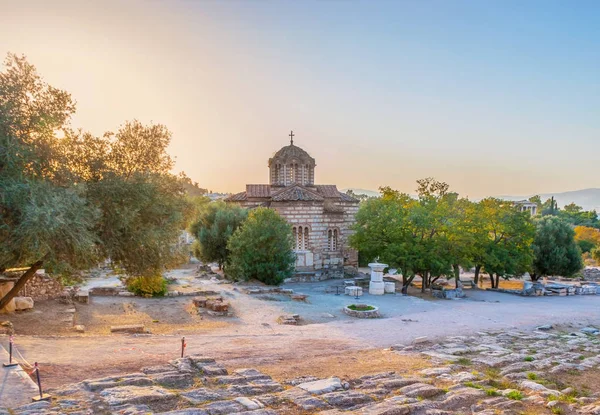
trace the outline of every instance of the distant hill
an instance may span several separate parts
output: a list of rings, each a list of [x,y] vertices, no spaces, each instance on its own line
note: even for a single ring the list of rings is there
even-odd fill
[[[539,194],[543,201],[554,196],[559,206],[559,208],[571,203],[574,203],[580,206],[585,210],[595,210],[600,212],[600,188],[588,188],[590,189],[553,193],[543,193]],[[370,196],[379,196],[378,192],[371,190],[353,188],[349,188],[356,194],[364,194]],[[500,195],[496,197],[508,200],[521,200],[526,199],[535,195],[519,196]],[[343,189],[342,192],[346,192],[349,189]]]

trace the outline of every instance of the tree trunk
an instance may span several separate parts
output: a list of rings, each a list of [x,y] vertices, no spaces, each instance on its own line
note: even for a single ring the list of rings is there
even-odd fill
[[[477,265],[475,268],[474,279],[474,283],[476,289],[479,282],[480,275],[481,265]]]
[[[491,288],[496,288],[495,283],[494,275],[493,273],[489,273]]]
[[[413,280],[415,276],[413,275],[409,277],[403,275],[403,284],[401,292],[402,292],[402,295],[407,295],[407,291],[409,286]]]
[[[22,275],[11,290],[0,300],[0,310],[2,310],[18,293],[25,285],[35,274],[37,270],[41,268],[43,261],[41,260],[36,262],[26,271]]]
[[[498,274],[496,274],[495,288],[498,289],[499,287],[499,283],[500,275]]]
[[[453,266],[455,281],[455,288],[459,289],[460,273],[460,269],[459,265],[454,264]]]

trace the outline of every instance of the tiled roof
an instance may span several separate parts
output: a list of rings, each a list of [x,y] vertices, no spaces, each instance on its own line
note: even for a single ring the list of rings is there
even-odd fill
[[[340,197],[336,185],[315,185],[316,188],[318,192],[326,198],[336,198]]]
[[[358,203],[358,200],[344,193],[338,191],[336,185],[326,185],[304,186],[297,184],[285,187],[266,185],[268,184],[251,184],[246,186],[246,191],[229,196],[226,201],[238,202],[245,201],[249,199],[266,199],[266,201],[314,201],[333,200]]]
[[[247,184],[246,187],[246,193],[249,198],[266,198],[271,196],[271,186],[267,184]]]
[[[246,192],[242,192],[235,194],[228,196],[230,197],[225,198],[225,201],[243,201],[247,200],[247,196]]]
[[[278,192],[272,195],[272,201],[321,201],[325,199],[321,195],[306,188],[298,185],[294,185],[285,188]]]

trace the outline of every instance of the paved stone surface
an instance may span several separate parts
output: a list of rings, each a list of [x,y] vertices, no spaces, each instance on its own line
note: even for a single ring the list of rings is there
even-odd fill
[[[11,368],[7,368],[0,366],[0,409],[8,407],[14,407],[31,402],[31,398],[37,394],[38,390],[36,385],[25,371],[19,366]],[[9,360],[9,353],[0,345],[0,361],[7,364]]]
[[[12,408],[10,415],[106,414],[139,415],[155,414],[184,415],[288,415],[293,414],[348,415],[465,415],[574,414],[600,414],[600,389],[595,386],[591,392],[582,392],[571,386],[561,390],[544,378],[558,368],[557,375],[600,370],[600,339],[597,335],[553,332],[485,331],[473,336],[451,336],[436,342],[422,343],[417,350],[414,345],[394,348],[392,353],[428,356],[432,366],[414,374],[386,372],[349,379],[341,379],[334,376],[322,379],[306,376],[281,384],[266,374],[252,368],[238,369],[227,375],[227,370],[212,359],[196,355],[174,360],[163,365],[144,368],[142,372],[85,381],[51,391],[55,398],[50,402],[23,405]],[[0,415],[10,414],[0,410]]]

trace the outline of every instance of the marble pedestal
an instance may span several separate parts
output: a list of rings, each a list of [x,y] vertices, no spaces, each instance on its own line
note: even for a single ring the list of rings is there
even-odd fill
[[[374,295],[383,295],[385,292],[385,284],[383,281],[383,270],[389,265],[378,263],[370,263],[369,266],[371,269],[371,279],[369,285],[369,294]]]

